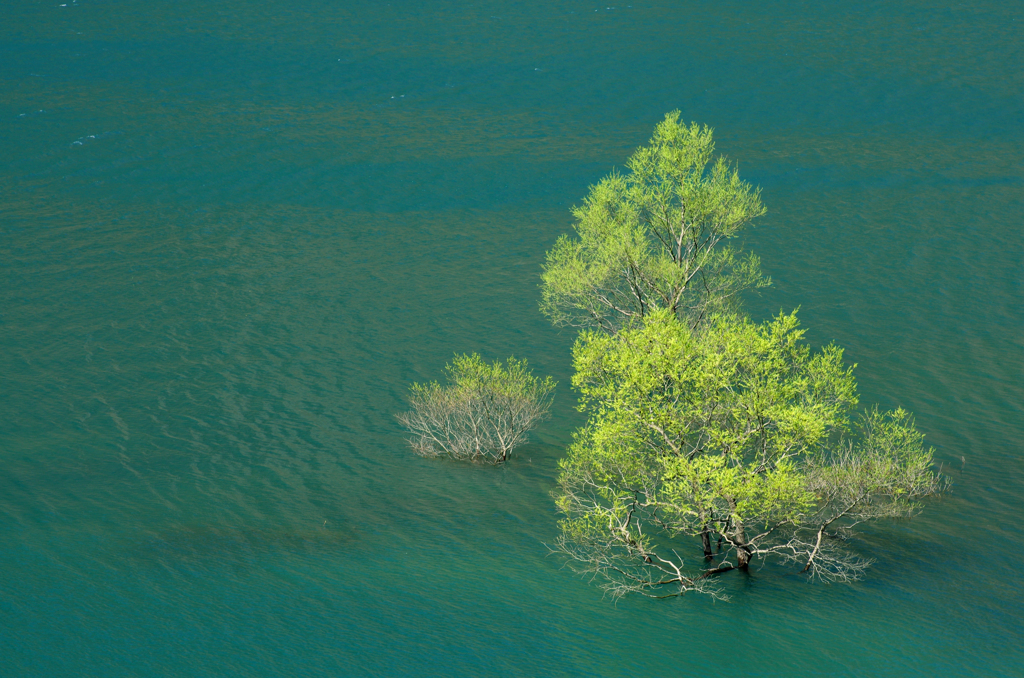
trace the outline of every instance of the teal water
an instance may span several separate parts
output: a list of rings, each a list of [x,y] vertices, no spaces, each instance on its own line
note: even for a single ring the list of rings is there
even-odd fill
[[[642,3],[228,3],[54,0],[2,4],[0,45],[0,676],[692,675],[1011,676],[1023,674],[1024,360],[1024,236],[1024,13],[1019,3]],[[607,599],[546,553],[557,519],[550,498],[558,459],[579,420],[568,385],[571,332],[553,330],[536,309],[542,255],[570,224],[568,208],[648,136],[666,110],[716,127],[719,150],[738,161],[744,178],[763,187],[769,213],[744,241],[761,256],[776,285],[747,304],[756,318],[798,306],[812,342],[838,341],[857,368],[863,401],[910,408],[956,485],[915,520],[873,528],[857,547],[878,561],[863,583],[830,587],[771,570],[727,579],[732,601]],[[505,469],[472,467],[412,457],[395,420],[410,381],[436,378],[453,351],[521,356],[560,381],[554,415]]]

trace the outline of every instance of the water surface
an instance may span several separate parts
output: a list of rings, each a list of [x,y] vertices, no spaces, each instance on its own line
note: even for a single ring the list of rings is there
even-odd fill
[[[471,3],[158,3],[54,0],[5,5],[0,29],[0,674],[13,676],[688,675],[713,671],[750,675],[1009,676],[1024,672],[1021,583],[1024,433],[1021,304],[1024,281],[1024,56],[1020,6],[1010,3],[643,3],[616,7],[575,2]],[[547,555],[557,519],[549,496],[562,452],[579,420],[568,385],[571,332],[553,330],[537,310],[542,255],[570,224],[569,207],[643,141],[666,110],[715,127],[718,145],[763,192],[769,213],[744,241],[761,256],[776,285],[747,303],[756,318],[799,306],[811,342],[840,342],[856,368],[864,401],[910,408],[957,486],[913,521],[873,528],[857,547],[879,561],[861,584],[830,587],[769,570],[727,580],[732,601],[625,599],[614,605]],[[410,456],[396,421],[409,381],[436,378],[453,351],[523,357],[561,382],[553,417],[508,467],[492,470]]]

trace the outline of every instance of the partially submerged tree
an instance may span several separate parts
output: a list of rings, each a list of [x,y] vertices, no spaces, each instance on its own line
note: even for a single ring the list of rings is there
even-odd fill
[[[541,380],[529,371],[526,361],[510,357],[505,364],[499,361],[487,365],[478,354],[456,356],[446,368],[449,383],[443,386],[437,382],[412,385],[410,399],[413,410],[398,415],[398,419],[413,435],[409,442],[415,452],[424,456],[447,456],[455,459],[501,463],[507,460],[514,448],[525,442],[527,434],[546,415],[550,405],[555,384],[549,377]]]
[[[574,208],[576,237],[562,236],[548,255],[542,279],[542,310],[557,324],[613,331],[656,309],[667,309],[693,327],[712,312],[733,308],[741,291],[770,283],[761,273],[759,260],[753,254],[743,257],[721,242],[735,236],[753,219],[764,213],[759,191],[740,180],[737,170],[721,157],[713,161],[714,145],[710,128],[680,123],[680,111],[673,112],[657,125],[649,145],[638,149],[628,161],[626,174],[613,173],[591,189],[582,206]]]
[[[855,580],[869,563],[843,544],[855,526],[867,520],[912,516],[920,498],[941,490],[942,481],[932,468],[932,455],[907,412],[869,410],[851,425],[857,398],[852,368],[843,365],[841,349],[833,345],[814,353],[805,345],[794,313],[759,325],[735,316],[712,316],[695,331],[665,308],[613,335],[585,331],[574,348],[574,385],[582,394],[580,408],[590,413],[589,423],[579,431],[562,466],[555,500],[564,517],[557,547],[577,570],[603,578],[603,587],[616,597],[632,591],[660,597],[696,590],[716,594],[715,576],[732,569],[746,569],[756,558],[794,564],[809,576],[834,581]],[[688,549],[697,557],[683,558]]]

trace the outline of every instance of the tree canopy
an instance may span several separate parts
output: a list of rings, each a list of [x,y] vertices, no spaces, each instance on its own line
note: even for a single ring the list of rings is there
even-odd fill
[[[656,596],[675,595],[694,590],[716,593],[713,575],[735,568],[745,569],[754,558],[790,563],[811,576],[829,580],[854,580],[869,563],[844,548],[844,539],[856,525],[871,519],[912,515],[918,499],[941,489],[941,480],[931,469],[932,454],[906,411],[880,412],[873,408],[854,416],[858,399],[852,368],[843,364],[841,348],[831,345],[815,353],[804,343],[795,312],[758,325],[737,315],[715,315],[694,330],[667,309],[659,309],[613,335],[595,331],[583,332],[574,349],[574,385],[581,393],[581,408],[591,415],[562,462],[556,501],[564,515],[558,547],[578,570],[598,575],[614,596],[634,591]],[[687,550],[700,554],[696,559],[684,559]]]
[[[759,260],[753,254],[744,257],[721,241],[735,237],[750,221],[764,213],[759,191],[740,179],[738,171],[723,158],[714,159],[713,130],[680,122],[680,111],[672,111],[656,127],[649,145],[639,148],[627,162],[627,174],[613,173],[591,188],[582,205],[573,209],[576,237],[562,236],[548,254],[542,278],[542,309],[556,324],[613,330],[656,309],[666,309],[694,324],[712,312],[734,308],[739,291],[766,285],[770,281],[761,274]]]

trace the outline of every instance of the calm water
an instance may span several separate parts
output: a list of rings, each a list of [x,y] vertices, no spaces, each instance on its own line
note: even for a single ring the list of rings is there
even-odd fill
[[[1024,8],[1018,3],[594,3],[122,2],[111,0],[3,2],[0,37],[0,674],[5,676],[690,675],[1012,676],[1022,674],[1024,518],[1024,316]],[[569,225],[569,207],[648,136],[655,122],[672,108],[716,128],[719,145],[763,191],[770,212],[745,241],[760,254],[776,285],[748,303],[757,318],[799,305],[812,342],[839,341],[857,367],[864,401],[909,407],[957,485],[915,521],[875,528],[859,546],[879,560],[865,581],[853,586],[823,586],[773,571],[728,579],[733,602],[624,600],[614,605],[547,555],[556,517],[549,497],[557,460],[579,420],[568,385],[571,333],[554,331],[536,309],[542,255]],[[554,416],[506,469],[478,468],[411,457],[395,420],[409,381],[435,378],[454,350],[520,356],[561,381]]]

